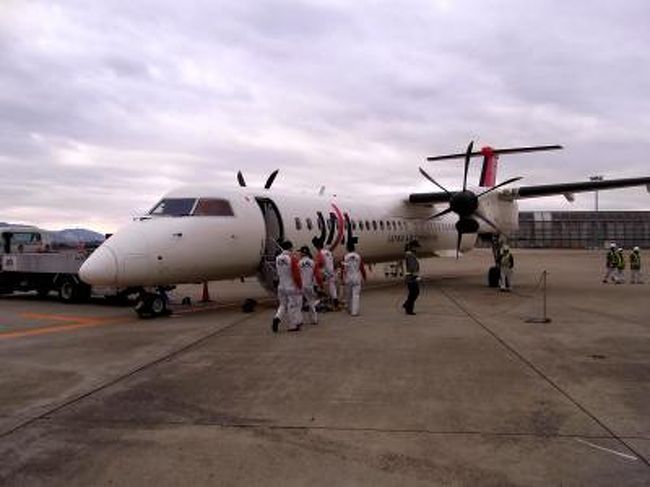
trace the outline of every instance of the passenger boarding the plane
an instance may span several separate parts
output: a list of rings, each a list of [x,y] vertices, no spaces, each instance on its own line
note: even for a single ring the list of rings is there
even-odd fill
[[[298,261],[298,258],[292,252],[293,246],[290,241],[284,241],[280,245],[283,250],[276,258],[276,267],[279,282],[277,292],[279,304],[277,311],[272,323],[272,331],[277,332],[281,321],[286,317],[289,325],[288,331],[299,331],[302,324],[302,316],[301,312],[302,302],[302,285]]]
[[[343,258],[342,278],[345,288],[345,297],[348,313],[352,316],[358,316],[360,307],[360,296],[362,281],[366,280],[366,273],[364,264],[361,257],[355,250],[354,238],[348,241],[347,246],[348,253]]]
[[[308,320],[304,320],[304,323],[308,321],[314,325],[318,324],[318,316],[316,308],[318,297],[315,289],[314,270],[315,264],[311,257],[311,252],[307,246],[302,246],[300,250],[301,257],[299,262],[300,274],[302,285],[302,292],[305,303],[308,309]]]
[[[322,239],[315,238],[311,241],[317,250],[315,262],[315,276],[317,283],[328,295],[334,308],[338,309],[339,305],[336,281],[336,276],[334,262],[334,258],[331,251],[323,247]]]

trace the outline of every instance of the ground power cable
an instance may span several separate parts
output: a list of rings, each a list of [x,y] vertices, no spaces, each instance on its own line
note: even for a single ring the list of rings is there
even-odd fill
[[[648,467],[650,467],[650,462],[634,448],[631,446],[602,421],[557,384],[539,368],[509,344],[495,332],[477,318],[468,310],[447,290],[440,288],[440,292],[444,295],[475,323],[495,339],[501,346],[507,350],[517,358],[569,401],[611,435],[612,438],[616,440],[631,452]]]

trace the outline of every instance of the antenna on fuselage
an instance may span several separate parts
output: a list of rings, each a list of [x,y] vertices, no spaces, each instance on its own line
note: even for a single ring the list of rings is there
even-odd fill
[[[276,169],[268,177],[264,186],[265,189],[270,189],[279,171],[280,170]]]
[[[265,183],[264,188],[266,189],[270,189],[279,171],[280,170],[276,169],[270,174]],[[247,185],[243,175],[241,171],[238,171],[237,176],[237,180],[239,184],[240,187],[246,187]]]
[[[243,175],[241,171],[238,171],[237,176],[238,184],[239,182],[240,187],[246,187],[246,183],[244,179]]]

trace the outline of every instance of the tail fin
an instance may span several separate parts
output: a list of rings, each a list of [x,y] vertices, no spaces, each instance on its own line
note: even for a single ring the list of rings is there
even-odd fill
[[[523,153],[544,151],[562,149],[562,145],[545,145],[543,146],[535,146],[517,147],[497,149],[488,146],[484,147],[479,151],[470,152],[469,157],[474,157],[483,156],[483,165],[479,185],[482,187],[491,187],[495,186],[496,178],[498,157],[502,154]],[[427,161],[436,161],[452,159],[466,159],[468,156],[467,152],[427,157]]]
[[[481,148],[481,152],[483,156],[483,163],[479,183],[479,187],[493,187],[496,183],[496,178],[498,158],[498,154],[495,154],[494,149],[488,146],[486,146]]]

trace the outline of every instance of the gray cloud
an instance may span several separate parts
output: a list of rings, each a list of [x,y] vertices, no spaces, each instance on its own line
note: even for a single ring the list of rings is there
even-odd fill
[[[499,177],[523,175],[528,184],[585,179],[596,172],[610,177],[648,175],[646,159],[650,143],[650,99],[645,95],[650,81],[646,2],[535,2],[454,0],[394,2],[295,1],[225,2],[125,1],[98,2],[71,0],[56,4],[43,1],[6,3],[0,24],[0,166],[11,178],[0,181],[1,219],[27,219],[46,226],[93,225],[108,231],[149,206],[164,192],[178,184],[198,182],[233,183],[238,168],[252,181],[262,181],[276,166],[282,170],[277,189],[325,185],[334,192],[406,193],[431,188],[416,172],[421,163],[452,188],[460,182],[460,166],[453,163],[433,165],[422,161],[427,154],[461,151],[470,138],[496,146],[560,142],[568,148],[562,153],[531,155],[503,160]],[[650,208],[650,197],[640,189],[601,193],[601,206],[614,208]],[[543,199],[523,205],[536,208],[569,207],[560,199]],[[593,196],[580,196],[573,208],[591,208]]]

